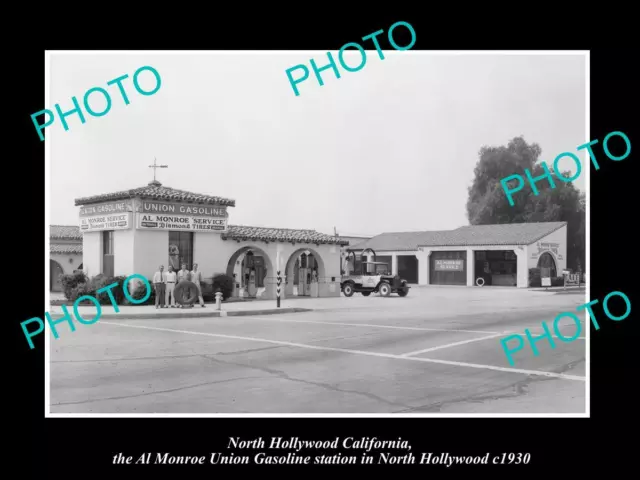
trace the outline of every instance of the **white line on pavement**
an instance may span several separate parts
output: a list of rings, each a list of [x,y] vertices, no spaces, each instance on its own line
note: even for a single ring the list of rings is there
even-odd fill
[[[475,338],[466,340],[448,344],[442,345],[437,346],[425,349],[411,352],[399,355],[402,357],[407,357],[411,356],[425,353],[446,348],[448,348],[466,344],[474,342],[481,341],[493,338],[504,335],[504,333],[499,333],[491,335],[477,338]]]
[[[337,322],[321,321],[301,320],[264,318],[249,316],[244,316],[243,320],[252,320],[278,322],[300,323],[334,325],[341,326],[368,327],[405,330],[424,331],[436,331],[457,333],[477,333],[486,334],[511,333],[509,332],[482,331],[472,330],[450,329],[444,329],[420,327],[394,326],[388,325],[369,324],[361,323],[349,323]]]
[[[334,351],[343,353],[364,355],[369,356],[440,364],[472,368],[498,371],[510,373],[518,373],[526,375],[533,375],[580,381],[586,381],[585,377],[542,371],[511,368],[451,361],[418,357],[404,357],[399,355],[328,347],[265,339],[258,338],[200,332],[127,324],[113,322],[99,321],[97,325],[112,325],[131,328],[135,328],[185,334],[206,336],[231,339],[275,344],[294,347],[328,351]]]
[[[527,327],[523,327],[521,331],[502,331],[504,332],[457,329],[444,329],[421,327],[395,326],[374,324],[321,321],[302,320],[282,319],[256,317],[252,316],[245,316],[243,320],[251,320],[271,322],[305,323],[312,324],[319,324],[345,326],[382,328],[403,330],[426,331],[435,331],[457,333],[495,334],[496,336],[520,333],[524,336],[524,331]],[[534,330],[538,329],[542,332],[543,330],[536,326],[527,328],[534,334]],[[559,325],[559,327],[565,327],[573,325],[573,324]],[[578,337],[584,341],[585,337]],[[493,336],[485,338],[493,338]]]

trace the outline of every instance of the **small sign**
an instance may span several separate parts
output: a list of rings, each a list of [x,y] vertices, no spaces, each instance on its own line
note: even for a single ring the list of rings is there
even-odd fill
[[[131,226],[131,213],[122,213],[124,214],[110,215],[101,215],[85,217],[80,217],[80,228],[81,232],[86,232],[110,230],[120,230],[129,229]]]
[[[549,277],[541,277],[541,285],[544,287],[551,287],[551,278]]]
[[[435,260],[435,271],[464,271],[464,260],[460,259],[455,260]]]
[[[564,277],[564,286],[580,286],[580,276],[579,272],[574,274],[565,274]]]

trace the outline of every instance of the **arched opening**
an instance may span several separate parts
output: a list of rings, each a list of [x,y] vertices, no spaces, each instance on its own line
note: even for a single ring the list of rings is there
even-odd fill
[[[234,289],[232,297],[255,298],[264,298],[270,295],[267,291],[267,277],[275,275],[270,258],[262,249],[252,246],[247,246],[240,249],[231,256],[228,264],[226,274],[234,278]]]
[[[292,253],[287,261],[285,271],[285,294],[291,296],[301,296],[320,297],[320,283],[325,282],[327,278],[323,259],[316,250],[305,248],[300,248]]]
[[[50,259],[50,292],[63,292],[62,286],[60,282],[60,275],[65,274],[61,266],[57,261]]]
[[[557,277],[557,271],[555,259],[553,257],[549,252],[545,252],[538,258],[537,268],[540,268],[540,277],[550,277],[552,278]]]

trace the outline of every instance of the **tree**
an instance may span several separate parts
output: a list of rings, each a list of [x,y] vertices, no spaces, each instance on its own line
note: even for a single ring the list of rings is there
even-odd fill
[[[528,144],[521,135],[514,138],[505,146],[492,147],[484,146],[479,150],[479,159],[474,170],[474,180],[468,191],[467,216],[471,225],[567,221],[567,267],[574,269],[585,269],[585,232],[586,208],[585,193],[580,191],[570,182],[563,182],[554,175],[555,188],[552,188],[547,180],[541,180],[535,184],[539,195],[534,195],[532,188],[523,171],[528,168],[534,178],[544,174],[542,164],[538,162],[542,150],[537,143]],[[517,173],[525,179],[525,186],[513,196],[514,206],[510,205],[500,182],[503,178]],[[563,177],[571,177],[570,172],[562,172]],[[553,175],[553,166],[547,165]]]

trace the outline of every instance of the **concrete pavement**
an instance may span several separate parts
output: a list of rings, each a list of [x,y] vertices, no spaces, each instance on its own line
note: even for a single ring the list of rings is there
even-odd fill
[[[451,288],[414,288],[408,297],[363,297],[320,299],[287,299],[282,305],[293,309],[303,304],[315,310],[284,315],[137,320],[124,314],[92,325],[80,325],[74,333],[60,330],[60,339],[51,339],[51,413],[60,413],[337,413],[585,413],[585,323],[579,339],[569,344],[556,340],[553,349],[545,339],[536,344],[541,354],[534,356],[529,346],[514,355],[515,367],[510,367],[499,341],[511,332],[523,334],[525,327],[540,335],[542,320],[551,324],[556,315],[586,302],[582,295],[567,295],[511,289]],[[561,329],[565,336],[571,336],[577,328],[564,318]]]

